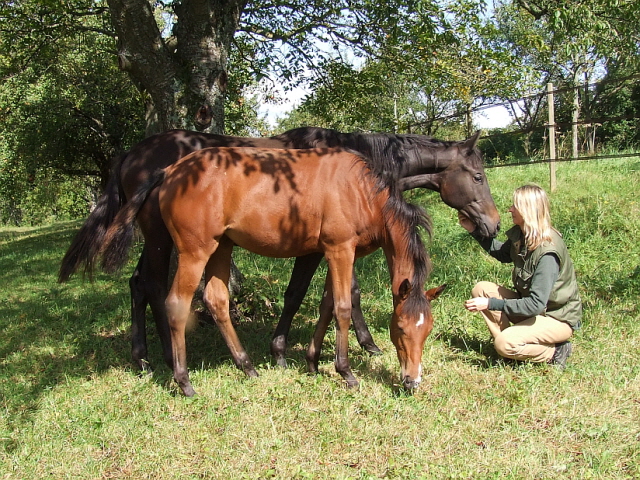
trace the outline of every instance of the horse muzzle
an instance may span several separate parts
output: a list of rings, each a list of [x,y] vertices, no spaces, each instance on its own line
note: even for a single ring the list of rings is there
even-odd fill
[[[467,208],[459,211],[469,219],[476,225],[478,232],[481,236],[495,238],[500,230],[500,218],[496,209],[494,216],[481,211],[477,208]]]
[[[421,378],[419,377],[415,379],[411,379],[409,376],[405,376],[402,383],[403,383],[403,387],[408,391],[412,392],[416,390],[419,386],[421,382]]]
[[[409,365],[402,365],[401,370],[402,386],[408,391],[415,391],[419,386],[422,380],[422,373],[423,371],[421,363],[417,363],[417,368],[410,368]]]

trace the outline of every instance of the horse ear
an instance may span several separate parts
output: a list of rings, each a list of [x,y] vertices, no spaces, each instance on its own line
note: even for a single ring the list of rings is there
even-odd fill
[[[405,279],[401,284],[399,288],[399,296],[402,301],[404,301],[409,295],[413,287],[408,279]]]
[[[477,130],[474,135],[465,140],[464,147],[471,151],[476,148],[481,132],[481,130]]]
[[[444,284],[440,286],[439,287],[430,289],[425,292],[426,296],[429,301],[432,301],[438,298],[447,287],[447,284]]]

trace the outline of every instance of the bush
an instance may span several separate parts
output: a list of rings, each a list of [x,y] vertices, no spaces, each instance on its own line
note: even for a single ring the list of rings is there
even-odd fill
[[[9,162],[0,163],[0,224],[17,226],[40,225],[59,220],[67,220],[86,216],[94,200],[97,189],[97,180],[83,177],[67,177],[50,169],[41,169],[34,172],[28,172],[22,166],[13,164]]]

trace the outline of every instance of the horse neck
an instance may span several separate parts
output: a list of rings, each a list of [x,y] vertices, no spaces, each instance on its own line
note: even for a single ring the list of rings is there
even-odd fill
[[[456,158],[456,149],[442,145],[436,144],[433,146],[419,145],[415,145],[407,153],[404,158],[401,168],[399,178],[404,178],[427,174],[437,174],[449,168]]]
[[[386,235],[386,240],[382,246],[386,258],[392,284],[392,293],[397,294],[401,283],[404,279],[408,279],[413,282],[416,269],[415,261],[409,243],[409,236],[405,233],[406,226],[402,225],[398,222],[387,222]]]

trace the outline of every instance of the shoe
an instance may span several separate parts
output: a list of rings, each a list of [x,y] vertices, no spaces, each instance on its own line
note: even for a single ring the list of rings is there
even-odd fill
[[[561,343],[556,344],[554,353],[550,363],[557,366],[561,369],[565,369],[567,360],[572,352],[572,345],[570,341],[566,341]]]

